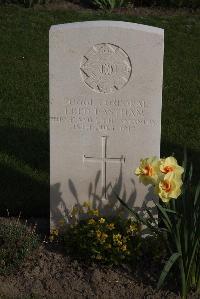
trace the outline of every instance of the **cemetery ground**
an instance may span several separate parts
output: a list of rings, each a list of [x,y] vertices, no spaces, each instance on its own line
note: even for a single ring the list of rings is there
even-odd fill
[[[35,9],[24,9],[12,6],[0,7],[0,63],[1,67],[0,78],[0,105],[1,109],[0,130],[0,216],[6,216],[8,208],[10,215],[17,217],[21,212],[23,218],[29,218],[33,222],[37,218],[47,224],[49,215],[49,132],[48,109],[49,102],[48,91],[48,32],[51,25],[63,23],[91,20],[119,20],[145,24],[165,28],[165,49],[161,149],[161,156],[167,156],[173,153],[181,163],[183,156],[183,147],[187,146],[188,158],[194,163],[194,183],[198,182],[200,165],[199,154],[200,143],[199,80],[200,65],[199,54],[200,41],[199,37],[200,27],[200,19],[198,15],[178,16],[136,16],[88,11],[71,11]],[[13,270],[10,275],[0,276],[0,298],[18,297],[27,298],[60,298],[112,298],[178,298],[176,294],[176,286],[172,283],[162,291],[155,290],[155,283],[161,270],[147,260],[140,263],[140,267],[132,271],[126,267],[109,267],[96,264],[88,265],[65,256],[61,248],[55,245],[49,244],[38,249],[25,260],[18,270]],[[190,297],[198,298],[197,294]],[[49,229],[45,227],[45,233]]]
[[[33,251],[29,246],[31,242],[27,245],[26,238],[28,234],[17,240],[18,242],[22,241],[23,245],[16,246],[16,239],[13,233],[13,238],[14,242],[10,240],[7,245],[10,259],[9,262],[19,260],[20,254],[23,254],[25,248],[29,250],[26,258],[20,262],[18,267],[14,266],[10,268],[8,272],[3,273],[2,270],[4,266],[1,262],[0,275],[0,298],[3,299],[17,298],[21,299],[30,298],[36,299],[43,298],[102,298],[108,299],[121,298],[138,298],[159,299],[163,298],[168,299],[181,299],[178,291],[177,284],[172,276],[161,290],[156,289],[157,280],[163,264],[160,256],[159,247],[152,246],[150,251],[145,250],[136,263],[123,263],[119,266],[110,265],[106,265],[97,261],[89,262],[83,258],[78,260],[70,255],[67,255],[62,244],[57,242],[39,243]],[[37,231],[43,241],[44,223],[39,222]],[[17,219],[10,219],[0,218],[0,225],[11,223],[16,223]],[[188,297],[190,299],[199,299],[199,293],[195,293],[191,292]],[[12,246],[17,248],[12,251]],[[3,230],[0,227],[0,235]],[[148,245],[145,243],[144,248]]]

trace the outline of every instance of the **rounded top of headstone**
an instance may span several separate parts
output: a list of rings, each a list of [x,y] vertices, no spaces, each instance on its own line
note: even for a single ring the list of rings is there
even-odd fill
[[[83,29],[85,28],[104,27],[116,27],[141,31],[151,33],[162,35],[164,35],[164,29],[157,27],[150,26],[146,25],[128,22],[120,21],[113,21],[101,20],[99,21],[91,21],[77,22],[61,24],[51,26],[50,31],[55,31],[59,30],[72,29],[79,28]]]

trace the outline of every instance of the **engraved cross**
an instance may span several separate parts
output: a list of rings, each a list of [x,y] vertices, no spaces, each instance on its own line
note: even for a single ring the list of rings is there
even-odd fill
[[[106,173],[107,163],[125,163],[125,158],[122,156],[118,158],[115,158],[107,157],[107,136],[103,136],[101,137],[102,143],[102,152],[101,157],[89,157],[85,155],[83,155],[83,162],[93,162],[93,163],[97,162],[101,162],[102,176],[102,189],[104,194],[104,198],[102,199],[107,199],[106,189],[107,181],[107,177]]]

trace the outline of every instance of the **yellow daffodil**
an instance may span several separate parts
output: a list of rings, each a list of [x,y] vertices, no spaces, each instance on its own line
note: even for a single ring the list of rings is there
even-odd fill
[[[139,178],[139,181],[143,183],[145,185],[152,184],[156,184],[158,181],[159,175],[158,177],[159,172],[159,168],[160,162],[157,157],[152,157],[148,158],[142,159],[140,161],[140,164],[138,168],[136,168],[135,173]]]
[[[163,180],[162,180],[156,185],[155,189],[155,193],[160,197],[163,202],[170,202],[168,201],[172,198],[176,199],[181,193],[181,191],[182,181],[180,177],[170,172],[165,175]]]
[[[184,172],[184,168],[178,165],[177,161],[174,157],[170,156],[165,159],[161,159],[160,162],[160,170],[163,174],[172,173],[177,174],[175,175],[180,175]]]

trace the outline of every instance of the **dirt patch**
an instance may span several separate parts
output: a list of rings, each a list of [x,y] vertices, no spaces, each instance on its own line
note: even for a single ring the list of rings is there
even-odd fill
[[[88,265],[65,256],[59,249],[53,248],[49,247],[42,247],[29,258],[18,271],[8,276],[0,276],[0,298],[23,298],[28,296],[32,296],[38,298],[97,298],[121,298],[141,298],[156,299],[160,298],[177,299],[181,297],[170,291],[159,291],[152,287],[154,283],[149,276],[145,274],[146,284],[138,279],[136,270],[135,277],[129,269],[101,266],[96,264]],[[200,298],[194,295],[189,298]]]
[[[89,298],[103,299],[132,298],[136,299],[139,298],[158,299],[162,298],[171,299],[176,299],[181,298],[176,292],[177,287],[173,280],[165,290],[158,291],[155,286],[160,272],[160,265],[156,265],[144,257],[137,268],[129,267],[124,265],[121,267],[110,267],[97,264],[88,264],[83,261],[78,261],[66,256],[61,245],[45,243],[31,255],[28,257],[21,267],[9,275],[3,276],[0,275],[0,298],[11,298],[15,299],[22,298],[59,298],[64,299],[68,298],[73,299]],[[30,219],[29,223],[38,222],[38,231],[43,239],[48,230],[49,222],[45,219]],[[195,294],[187,298],[200,299],[199,295]]]

